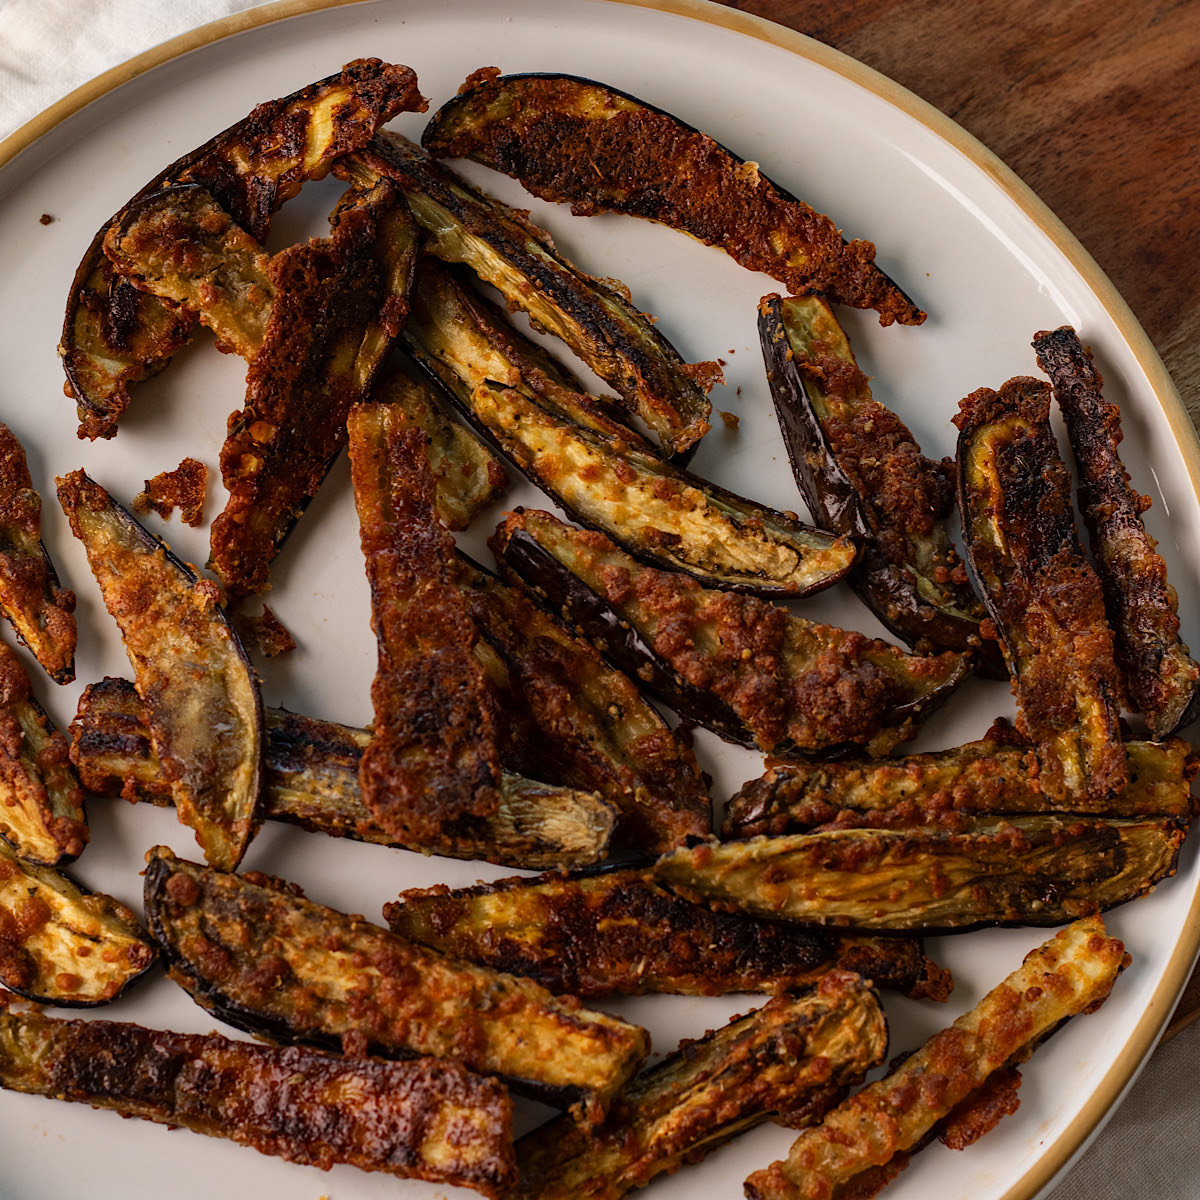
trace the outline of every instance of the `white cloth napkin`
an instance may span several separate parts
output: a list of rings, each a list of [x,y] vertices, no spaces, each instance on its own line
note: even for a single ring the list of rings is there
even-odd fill
[[[161,42],[223,16],[257,7],[261,0],[0,0],[0,139],[8,135],[47,106],[94,77]],[[1192,1141],[1200,1126],[1200,1025],[1199,1021],[1154,1055],[1128,1096],[1092,1146],[1046,1199],[1050,1200],[1200,1200],[1200,1163]]]

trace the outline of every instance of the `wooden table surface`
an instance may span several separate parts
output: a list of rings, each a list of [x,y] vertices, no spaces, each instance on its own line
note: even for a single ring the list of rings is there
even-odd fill
[[[724,0],[727,6],[775,21],[830,45],[891,78],[954,119],[1011,167],[1071,230],[1122,294],[1161,356],[1194,421],[1200,422],[1200,3],[1195,0],[1071,0],[1053,5],[1037,0]],[[1200,969],[1186,989],[1165,1036],[1171,1036],[1200,1015]]]

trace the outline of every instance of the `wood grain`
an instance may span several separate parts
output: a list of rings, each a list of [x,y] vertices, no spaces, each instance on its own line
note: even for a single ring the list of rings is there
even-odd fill
[[[727,0],[727,6],[775,21],[832,46],[893,79],[944,112],[985,144],[1024,180],[1071,230],[1122,294],[1160,354],[1194,421],[1200,423],[1200,4],[1193,0],[1072,0],[1057,4],[1019,0],[999,4],[978,0]],[[1165,1036],[1169,1037],[1200,1016],[1200,971],[1186,988]]]

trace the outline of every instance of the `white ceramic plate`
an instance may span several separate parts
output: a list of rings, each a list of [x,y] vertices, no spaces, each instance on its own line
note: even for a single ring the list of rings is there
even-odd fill
[[[55,351],[72,270],[97,226],[161,167],[243,115],[256,102],[292,91],[361,55],[411,64],[435,107],[477,66],[569,72],[606,80],[703,128],[838,221],[847,234],[875,240],[882,265],[931,312],[924,327],[880,329],[871,315],[842,311],[847,329],[878,396],[901,413],[932,457],[953,453],[952,416],[963,394],[1036,369],[1029,343],[1035,331],[1070,322],[1094,348],[1111,398],[1123,405],[1126,464],[1155,503],[1147,518],[1183,600],[1184,637],[1200,645],[1196,438],[1152,348],[1099,270],[1059,224],[996,159],[946,119],[881,77],[809,40],[716,5],[615,3],[592,0],[393,0],[324,7],[294,2],[237,17],[152,53],[77,93],[0,147],[0,300],[5,350],[0,415],[26,444],[35,481],[46,498],[46,541],[66,580],[79,591],[80,682],[129,671],[119,638],[53,498],[53,476],[81,466],[127,502],[150,476],[193,454],[211,467],[209,514],[223,504],[217,462],[226,414],[241,404],[243,366],[201,342],[139,391],[115,441],[80,443]],[[1134,1076],[1186,979],[1196,947],[1197,855],[1186,846],[1178,877],[1108,919],[1135,959],[1104,1008],[1053,1038],[1026,1069],[1020,1111],[966,1154],[928,1148],[887,1192],[893,1198],[1029,1199],[1070,1159]],[[695,470],[779,508],[801,508],[780,441],[756,343],[756,301],[778,285],[669,230],[619,217],[580,219],[529,198],[511,181],[474,168],[466,173],[550,228],[564,252],[594,274],[620,276],[688,359],[723,358],[728,382],[712,399],[742,419],[735,434],[718,421],[695,461]],[[340,1168],[326,1176],[222,1142],[35,1097],[0,1094],[0,1194],[8,1200],[86,1194],[94,1200],[200,1200],[234,1192],[264,1200],[445,1195],[445,1190]],[[374,652],[348,472],[336,469],[278,561],[270,602],[300,643],[298,652],[262,665],[265,701],[357,724],[367,721]],[[244,864],[298,881],[314,899],[379,918],[381,905],[404,887],[497,878],[508,871],[334,841],[268,825]],[[1045,932],[983,931],[932,944],[959,984],[946,1007],[887,998],[895,1052],[912,1047],[975,1003]],[[164,810],[93,800],[93,842],[74,871],[86,883],[139,906],[141,856],[156,842],[197,857],[192,837]],[[792,1134],[767,1125],[653,1188],[658,1197],[740,1198],[743,1177],[786,1153]],[[611,1006],[648,1026],[660,1053],[759,1003],[751,997],[715,1000],[650,997]],[[97,1016],[206,1032],[214,1022],[158,973]],[[973,681],[923,732],[919,749],[977,738],[1011,703],[1004,686]],[[697,747],[720,801],[762,768],[760,759],[700,734]],[[278,218],[273,243],[320,232],[338,185],[312,185]],[[851,593],[839,589],[803,604],[804,614],[882,632]],[[207,533],[149,519],[188,560],[205,561]],[[81,685],[58,689],[35,673],[37,692],[60,725],[69,722]],[[476,554],[493,522],[484,518],[465,540]],[[546,502],[532,491],[515,487],[505,504]],[[417,136],[425,118],[405,115],[394,127]],[[521,1109],[525,1127],[542,1113]]]

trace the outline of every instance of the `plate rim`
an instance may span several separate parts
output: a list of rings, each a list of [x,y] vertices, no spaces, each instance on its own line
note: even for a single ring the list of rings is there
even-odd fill
[[[1191,486],[1200,506],[1200,436],[1158,352],[1125,299],[1081,242],[1040,198],[995,152],[946,114],[885,74],[814,38],[763,17],[726,6],[716,0],[586,0],[590,3],[649,9],[739,33],[788,52],[826,69],[858,86],[919,123],[983,172],[1061,253],[1105,311],[1145,377],[1183,457]],[[1101,1131],[1152,1054],[1200,957],[1200,887],[1196,888],[1181,933],[1155,991],[1118,1056],[1075,1117],[999,1200],[1033,1200],[1042,1195]],[[0,173],[8,169],[21,154],[83,108],[134,79],[181,56],[249,30],[315,12],[378,2],[374,0],[274,0],[211,21],[149,48],[80,85],[32,117],[0,141]]]

